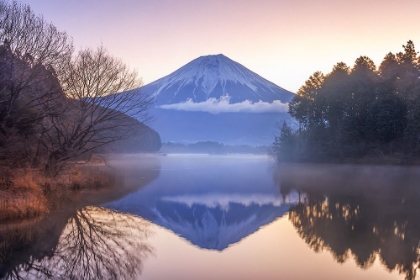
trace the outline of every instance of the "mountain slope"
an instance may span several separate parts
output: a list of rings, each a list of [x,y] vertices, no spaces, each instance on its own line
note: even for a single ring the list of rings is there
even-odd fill
[[[137,89],[142,94],[146,94],[155,98],[155,104],[150,112],[154,119],[153,127],[161,136],[162,142],[172,142],[191,143],[202,141],[213,141],[233,145],[270,145],[278,128],[284,121],[294,124],[294,121],[287,112],[287,103],[293,98],[294,94],[270,82],[238,63],[221,54],[217,55],[202,56],[188,63],[172,73],[156,81]]]
[[[157,106],[184,102],[190,99],[194,102],[203,102],[211,98],[219,99],[225,96],[230,96],[230,103],[238,103],[247,100],[253,102],[263,101],[264,102],[272,102],[275,100],[279,100],[284,103],[288,102],[294,97],[292,93],[270,82],[238,63],[221,54],[217,55],[202,56],[190,62],[169,75],[142,87],[141,91],[154,97]]]
[[[271,145],[275,135],[277,135],[280,125],[285,121],[293,126],[295,122],[288,113],[227,113],[213,114],[206,112],[197,112],[170,110],[155,108],[150,113],[156,117],[152,126],[160,135],[163,142],[172,142],[188,144],[203,141],[212,141],[222,143],[229,145],[249,145],[254,146],[267,145]]]

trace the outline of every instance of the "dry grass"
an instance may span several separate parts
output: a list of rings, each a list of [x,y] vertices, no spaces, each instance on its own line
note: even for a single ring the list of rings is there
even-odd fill
[[[12,193],[3,191],[0,191],[0,220],[4,220],[13,219],[33,217],[43,214],[48,212],[47,202],[46,197],[41,194],[36,193],[32,192]]]
[[[105,166],[75,165],[68,168],[58,176],[53,178],[45,177],[41,172],[31,169],[22,169],[14,170],[4,169],[0,170],[0,220],[20,219],[25,218],[32,217],[47,213],[52,209],[57,209],[65,206],[71,199],[71,193],[81,190],[96,190],[113,187],[116,181],[116,175],[114,171]]]
[[[0,185],[0,220],[23,218],[32,217],[48,212],[47,201],[42,189],[42,179],[37,172],[30,170],[17,170],[13,171],[7,170],[2,171]]]
[[[116,179],[116,172],[105,166],[78,165],[77,165],[72,167],[60,177],[59,181],[62,183],[67,184],[67,187],[77,190],[84,189],[96,189],[109,188],[115,185]]]

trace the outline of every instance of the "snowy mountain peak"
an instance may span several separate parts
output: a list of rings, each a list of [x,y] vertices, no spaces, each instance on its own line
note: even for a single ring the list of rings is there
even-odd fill
[[[293,94],[268,81],[245,67],[222,54],[198,57],[167,76],[164,77],[141,88],[143,92],[155,97],[157,105],[172,104],[186,102],[189,100],[193,102],[203,102],[211,98],[215,99],[219,99],[224,96],[229,96],[232,103],[239,103],[247,100],[251,102],[272,102],[277,99],[284,103],[291,100]]]

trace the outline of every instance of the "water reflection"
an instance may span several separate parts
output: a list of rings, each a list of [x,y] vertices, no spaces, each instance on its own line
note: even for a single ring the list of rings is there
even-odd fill
[[[405,275],[406,279],[415,279],[420,262],[419,258],[420,226],[420,169],[416,167],[364,166],[349,166],[323,165],[319,166],[307,165],[285,165],[280,167],[275,177],[283,194],[296,190],[301,194],[300,202],[289,210],[289,218],[301,238],[316,252],[324,250],[331,252],[337,262],[342,263],[353,257],[360,268],[367,269],[372,265],[377,257],[389,271],[395,270]]]
[[[138,215],[156,224],[167,228],[200,248],[221,251],[259,230],[263,226],[268,224],[287,213],[288,209],[297,202],[297,196],[292,193],[282,197],[278,189],[274,187],[268,168],[270,162],[268,157],[244,156],[191,156],[183,158],[182,156],[167,156],[162,161],[162,171],[158,179],[146,187],[117,201],[106,205],[106,207],[120,211]]]
[[[223,195],[215,194],[209,194],[198,197],[190,196],[156,198],[154,205],[150,208],[142,212],[143,217],[146,217],[155,223],[170,229],[200,248],[219,250],[220,251],[225,249],[230,245],[236,243],[255,232],[265,225],[284,215],[292,204],[278,201],[272,202],[261,202],[261,200],[251,200],[248,204],[242,200],[224,200]],[[244,199],[249,201],[250,197],[244,197]]]
[[[147,165],[133,164],[133,160],[145,157],[136,155],[128,159],[123,156],[116,157],[112,159],[115,170],[117,186],[101,189],[88,190],[72,193],[66,205],[47,215],[35,219],[5,223],[0,224],[0,279],[52,278],[57,279],[132,279],[141,273],[143,260],[152,253],[152,248],[146,241],[151,234],[150,223],[141,218],[126,214],[119,213],[102,207],[94,206],[118,199],[150,183],[159,176],[160,164],[155,158],[147,158]],[[94,173],[96,167],[90,167]]]
[[[0,230],[0,278],[9,279],[46,278],[65,279],[130,279],[141,273],[143,260],[153,251],[151,246],[147,244],[147,238],[151,235],[150,224],[141,218],[119,213],[100,207],[86,207],[77,211],[50,215],[41,219],[13,225],[2,226]]]

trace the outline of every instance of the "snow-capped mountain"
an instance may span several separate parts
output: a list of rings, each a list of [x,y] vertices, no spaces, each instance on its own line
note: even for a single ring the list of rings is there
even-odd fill
[[[270,82],[238,63],[221,54],[215,55],[202,56],[190,62],[169,75],[142,87],[141,91],[155,97],[155,102],[157,106],[184,102],[190,100],[195,103],[203,102],[209,99],[213,98],[217,100],[225,96],[229,96],[230,103],[238,103],[247,100],[251,102],[272,102],[277,99],[283,103],[289,102],[294,97],[292,93]]]
[[[285,121],[294,124],[293,120],[288,113],[288,102],[293,98],[294,94],[272,83],[238,63],[221,54],[200,57],[188,63],[172,73],[156,81],[146,85],[136,90],[141,94],[146,94],[155,98],[155,104],[149,113],[155,118],[151,126],[160,134],[162,142],[193,143],[203,141],[212,141],[232,145],[270,145],[280,125]]]

